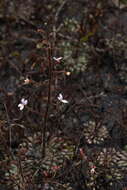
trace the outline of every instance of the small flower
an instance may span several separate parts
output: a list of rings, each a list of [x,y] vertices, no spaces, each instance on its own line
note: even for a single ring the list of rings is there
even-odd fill
[[[25,86],[26,85],[30,83],[30,79],[26,78],[24,81]]]
[[[24,109],[24,106],[28,104],[28,100],[26,100],[23,98],[22,97],[21,102],[22,103],[18,104],[19,109],[22,110]]]
[[[82,148],[80,148],[79,150],[80,152],[80,154],[83,158],[84,156],[84,152]]]
[[[57,97],[60,102],[65,103],[69,103],[67,100],[63,99],[63,95],[60,93],[58,97]]]
[[[72,75],[71,74],[71,72],[67,71],[66,74],[68,76]]]
[[[96,173],[95,168],[96,170],[96,166],[92,166],[90,172],[92,174]]]
[[[60,62],[62,59],[62,57],[57,57],[59,58],[54,57],[53,58],[56,62]]]

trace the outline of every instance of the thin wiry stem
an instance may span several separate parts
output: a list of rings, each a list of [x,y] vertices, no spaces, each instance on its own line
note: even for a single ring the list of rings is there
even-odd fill
[[[47,50],[48,58],[49,72],[49,76],[48,91],[48,99],[45,113],[43,126],[42,127],[42,158],[44,158],[46,154],[46,137],[47,123],[49,110],[51,101],[51,92],[52,76],[52,67],[51,52],[51,46],[49,46]]]
[[[64,0],[60,5],[58,8],[54,17],[54,21],[53,30],[53,35],[54,47],[56,42],[56,37],[57,33],[61,28],[63,25],[64,24],[61,24],[57,27],[56,27],[60,13],[67,2],[69,0]]]

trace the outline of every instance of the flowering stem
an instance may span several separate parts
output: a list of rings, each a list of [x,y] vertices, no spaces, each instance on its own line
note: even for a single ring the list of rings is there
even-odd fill
[[[50,44],[47,50],[48,63],[49,67],[49,76],[48,91],[48,97],[46,109],[44,118],[44,122],[42,128],[42,158],[44,158],[46,153],[46,135],[47,123],[49,110],[50,106],[51,98],[51,92],[52,76],[52,68],[51,53],[51,47]]]

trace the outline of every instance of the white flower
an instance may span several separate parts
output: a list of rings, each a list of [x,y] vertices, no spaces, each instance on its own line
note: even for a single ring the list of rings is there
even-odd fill
[[[23,98],[22,97],[21,102],[22,103],[18,104],[19,109],[22,110],[24,109],[24,106],[28,104],[28,100],[26,100]]]
[[[66,74],[68,76],[72,75],[71,74],[71,72],[67,71]]]
[[[93,174],[96,173],[95,168],[96,170],[96,166],[92,166],[90,171],[92,175]]]
[[[59,58],[54,57],[53,58],[56,62],[60,62],[62,58],[63,57],[57,57]]]
[[[67,100],[63,99],[63,95],[60,93],[58,97],[57,97],[60,102],[65,103],[69,103]]]
[[[24,81],[25,86],[26,85],[30,83],[30,79],[26,78]]]

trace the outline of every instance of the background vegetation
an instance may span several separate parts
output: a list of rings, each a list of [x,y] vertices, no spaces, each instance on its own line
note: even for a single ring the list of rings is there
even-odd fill
[[[127,65],[127,0],[90,0],[28,0],[24,1],[18,0],[1,0],[0,3],[0,115],[0,189],[13,190],[79,190],[127,190]]]

